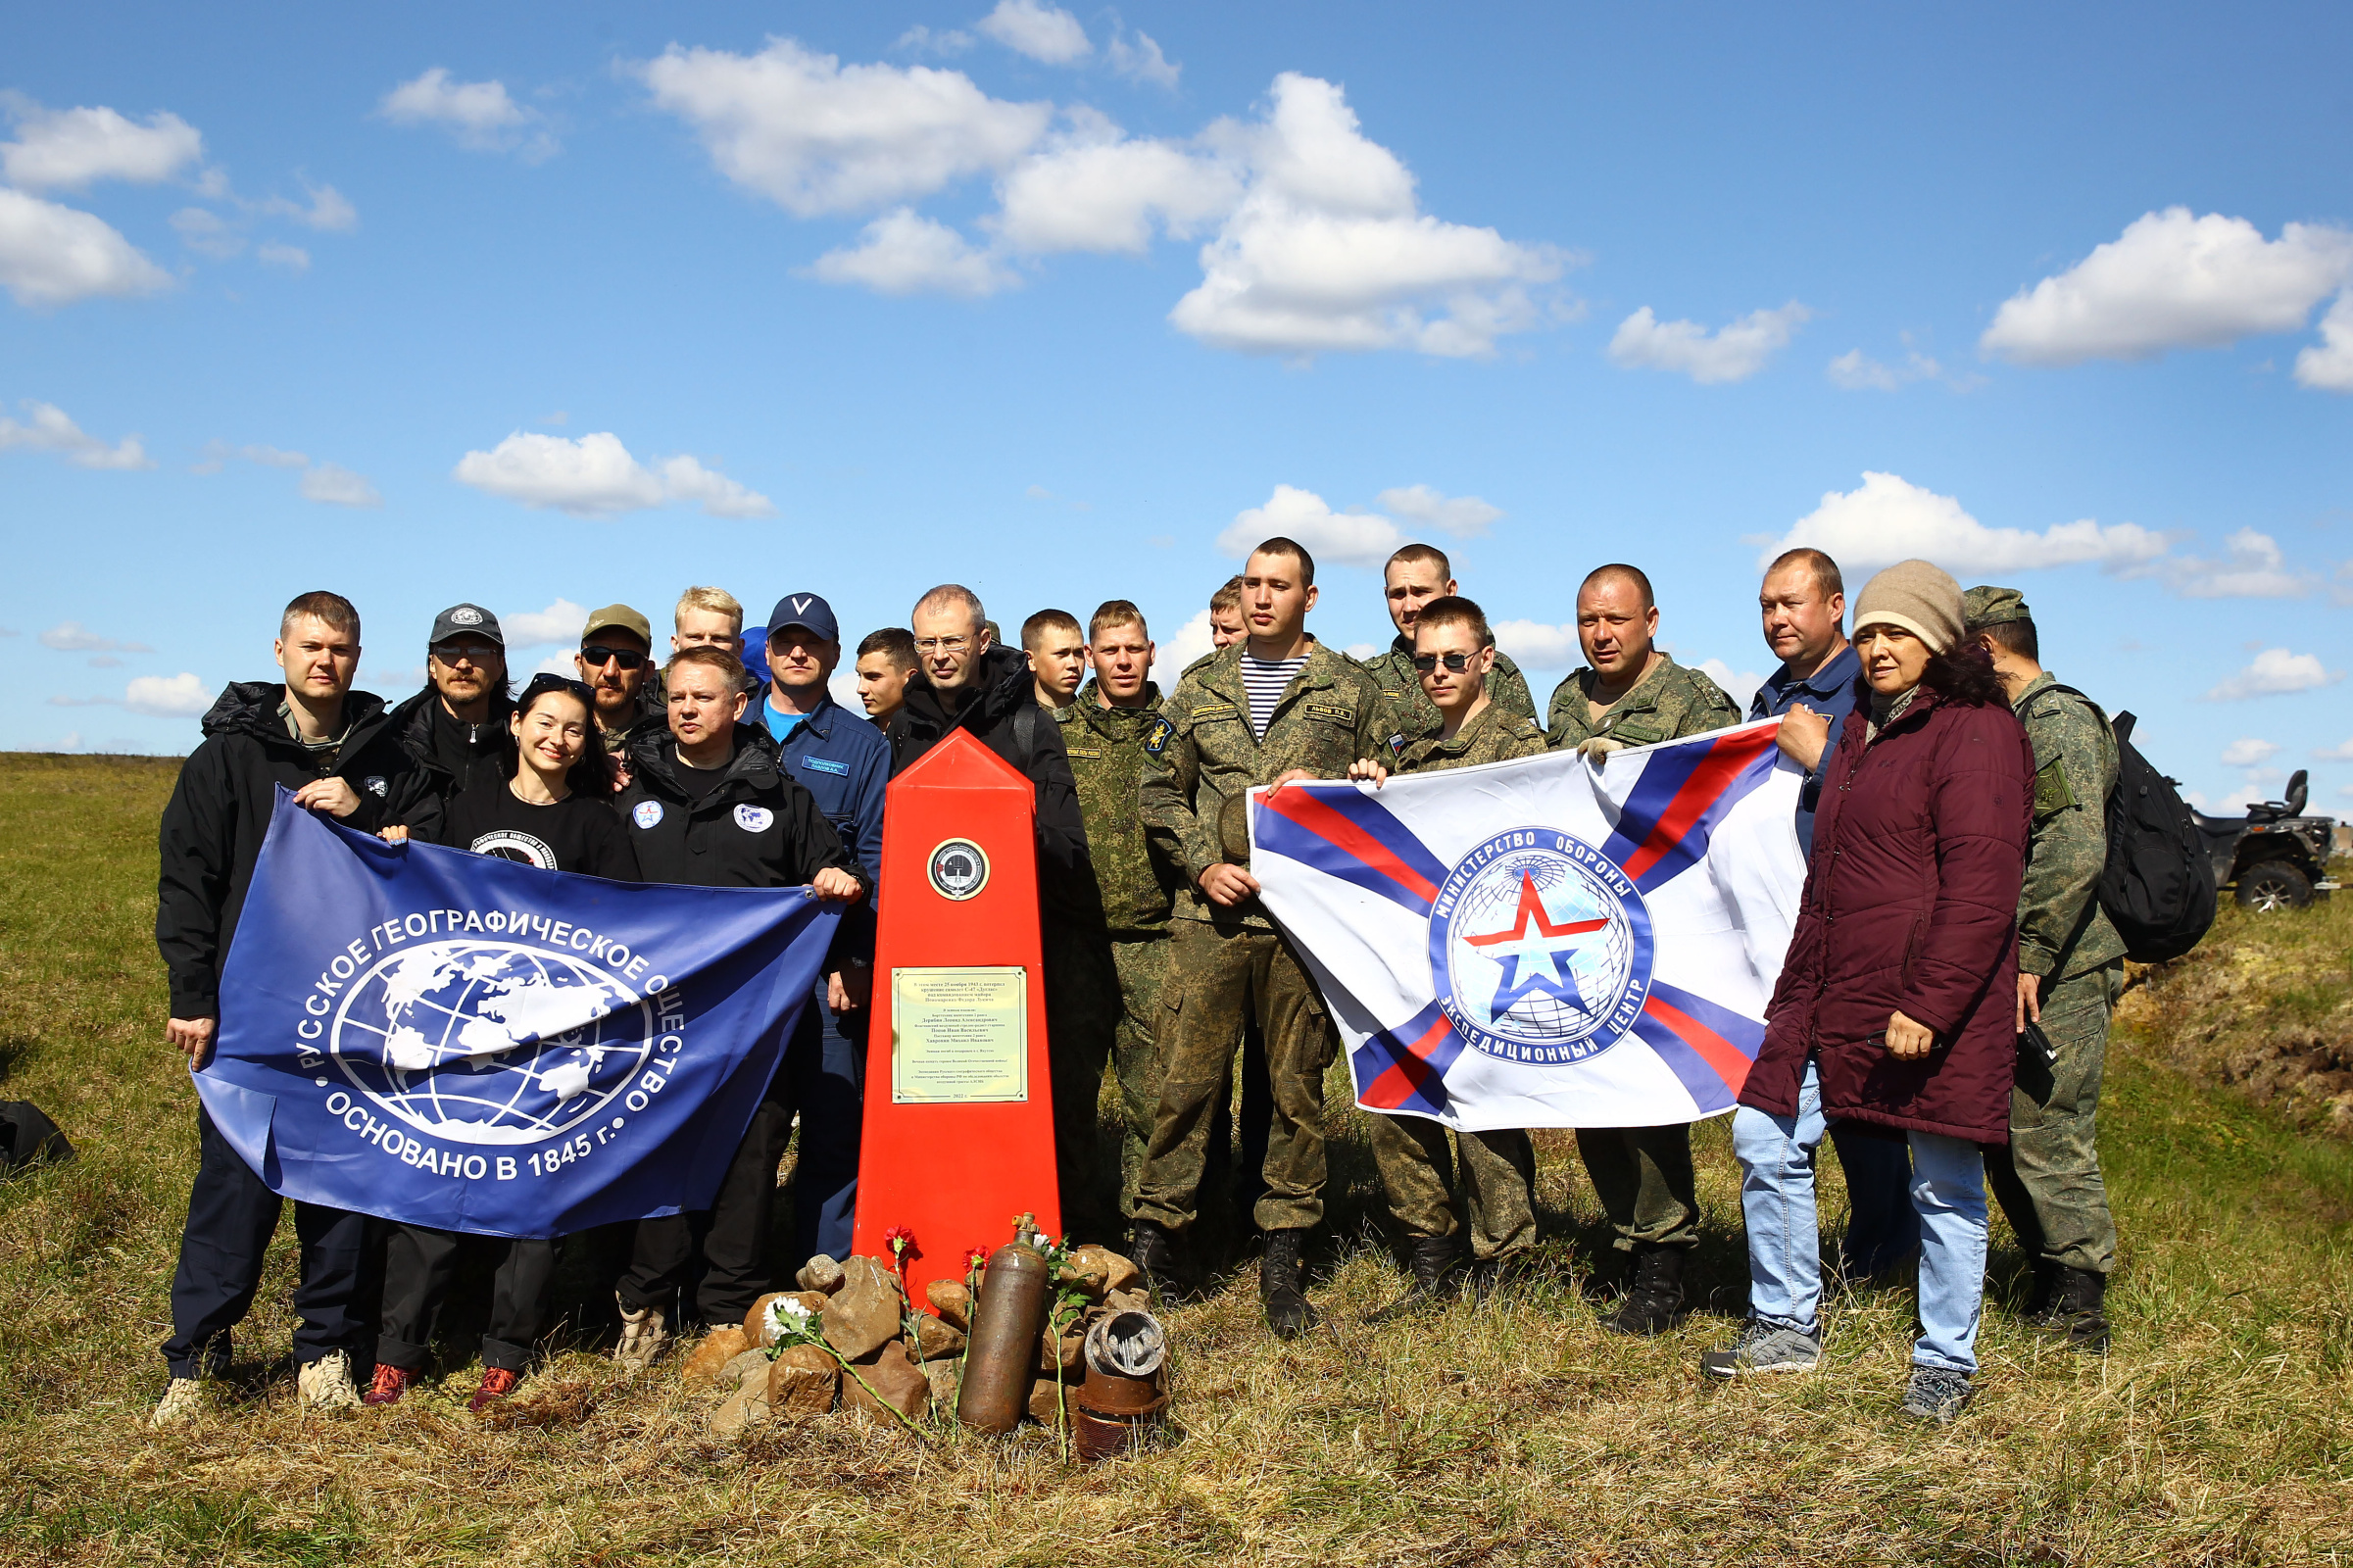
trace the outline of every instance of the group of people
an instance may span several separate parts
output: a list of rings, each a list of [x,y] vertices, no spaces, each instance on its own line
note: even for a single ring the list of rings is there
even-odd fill
[[[1373,659],[1350,659],[1306,631],[1320,593],[1306,549],[1272,538],[1209,601],[1215,648],[1160,692],[1147,618],[1129,600],[1030,615],[1009,647],[968,588],[944,583],[854,650],[859,715],[830,695],[845,645],[832,608],[815,592],[777,600],[749,672],[743,607],[715,587],[685,592],[660,668],[649,617],[620,604],[590,614],[569,676],[538,674],[514,693],[497,617],[473,603],[444,610],[429,630],[425,688],[395,708],[354,689],[361,618],[340,595],[305,593],[285,609],[275,649],[283,680],[231,684],[212,710],[163,818],[158,937],[171,977],[170,1042],[200,1066],[218,1031],[220,974],[278,787],[350,826],[602,877],[705,886],[806,887],[845,908],[822,977],[708,1211],[641,1222],[599,1240],[621,1320],[617,1358],[647,1365],[689,1320],[736,1322],[770,1286],[778,1169],[797,1122],[790,1257],[848,1253],[855,1200],[877,881],[887,782],[959,729],[1006,760],[1035,789],[1043,964],[1061,1214],[1078,1237],[1117,1238],[1163,1288],[1192,1289],[1207,1261],[1205,1211],[1232,1181],[1261,1241],[1257,1285],[1270,1330],[1288,1339],[1311,1329],[1304,1244],[1324,1215],[1326,1081],[1340,1039],[1310,972],[1258,900],[1245,811],[1251,788],[1453,768],[1567,749],[1605,768],[1611,753],[1780,714],[1779,749],[1804,776],[1795,827],[1811,869],[1762,1048],[1734,1118],[1752,1273],[1748,1315],[1734,1343],[1701,1358],[1711,1376],[1812,1369],[1822,1357],[1814,1157],[1831,1138],[1852,1200],[1838,1267],[1856,1278],[1919,1263],[1921,1324],[1904,1409],[1948,1422],[1971,1396],[1991,1188],[2034,1266],[2026,1316],[2069,1346],[2105,1350],[2104,1286],[2116,1250],[2093,1140],[2099,1073],[2124,950],[2095,898],[2118,749],[2096,708],[2043,671],[2024,599],[1911,561],[1877,574],[1849,606],[1838,566],[1818,550],[1789,551],[1762,577],[1761,630],[1780,663],[1744,714],[1715,683],[1657,645],[1660,612],[1644,572],[1617,563],[1591,571],[1575,597],[1583,665],[1556,687],[1544,715],[1441,550],[1412,543],[1388,560],[1382,584],[1396,638]],[[295,1352],[305,1406],[393,1403],[424,1370],[462,1238],[299,1203]],[[1449,1134],[1426,1119],[1369,1114],[1366,1126],[1411,1280],[1372,1320],[1390,1322],[1508,1282],[1536,1249],[1535,1150],[1526,1131]],[[201,1411],[254,1296],[280,1203],[199,1109],[200,1159],[175,1279],[162,1425]],[[1580,1130],[1577,1143],[1624,1272],[1606,1328],[1655,1336],[1682,1320],[1699,1221],[1688,1126]],[[547,1329],[557,1243],[500,1240],[476,1410],[511,1393]],[[1095,1174],[1107,1069],[1122,1128],[1116,1180]]]

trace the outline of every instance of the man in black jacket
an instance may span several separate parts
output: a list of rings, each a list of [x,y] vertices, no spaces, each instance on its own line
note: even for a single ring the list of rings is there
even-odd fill
[[[502,633],[494,613],[476,605],[461,603],[442,612],[435,619],[428,639],[427,686],[393,710],[390,722],[403,748],[417,764],[412,774],[412,798],[395,803],[394,816],[428,837],[432,824],[424,814],[445,807],[458,792],[480,784],[503,785],[515,750],[510,722],[513,708]]]
[[[955,729],[964,729],[1033,782],[1049,1047],[1062,1225],[1071,1235],[1108,1239],[1120,1230],[1115,1184],[1093,1181],[1102,1071],[1121,1010],[1105,917],[1088,849],[1074,779],[1059,727],[1036,701],[1036,682],[1024,654],[996,646],[980,599],[962,585],[944,584],[923,595],[909,617],[920,666],[906,687],[904,705],[886,728],[895,778]]]
[[[706,887],[810,887],[820,899],[847,903],[868,892],[868,876],[806,788],[778,769],[775,744],[761,726],[739,723],[748,702],[742,662],[723,647],[690,645],[675,653],[663,670],[668,723],[640,725],[630,736],[631,784],[617,798],[645,881]],[[695,1294],[703,1320],[718,1326],[739,1322],[771,1287],[766,1254],[777,1169],[790,1137],[793,1113],[782,1073],[772,1078],[707,1214],[643,1220],[637,1225],[631,1261],[615,1287],[624,1327],[614,1359],[641,1368],[662,1352],[677,1318],[676,1296],[691,1274],[699,1229],[705,1272]]]
[[[221,974],[281,784],[298,804],[366,830],[380,826],[388,798],[405,787],[410,760],[397,744],[380,698],[350,691],[360,656],[360,619],[347,599],[319,591],[298,597],[285,609],[275,649],[284,683],[241,682],[228,685],[203,722],[205,739],[183,766],[161,822],[157,941],[171,982],[168,1038],[198,1068],[207,1060],[219,1030]],[[173,1333],[163,1347],[172,1381],[152,1419],[160,1427],[191,1420],[211,1403],[210,1382],[229,1366],[231,1330],[250,1308],[281,1203],[233,1149],[199,1105],[200,1159],[172,1289]],[[299,1396],[307,1408],[357,1408],[351,1356],[373,1340],[361,1303],[367,1220],[358,1214],[297,1202],[302,1274],[293,1298]]]

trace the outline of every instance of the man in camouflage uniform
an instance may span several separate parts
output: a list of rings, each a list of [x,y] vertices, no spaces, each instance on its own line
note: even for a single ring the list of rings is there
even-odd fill
[[[1097,609],[1088,630],[1086,653],[1095,677],[1067,705],[1051,710],[1070,760],[1104,915],[1119,988],[1119,1015],[1109,1048],[1127,1130],[1120,1160],[1120,1212],[1130,1220],[1160,1092],[1154,1022],[1167,962],[1171,879],[1151,852],[1141,811],[1140,791],[1147,743],[1158,723],[1159,692],[1148,677],[1154,652],[1143,614],[1130,601],[1113,600]]]
[[[1245,565],[1244,603],[1249,637],[1178,682],[1147,743],[1141,802],[1152,845],[1182,874],[1159,1017],[1163,1084],[1137,1203],[1136,1260],[1164,1277],[1178,1266],[1173,1244],[1196,1220],[1212,1111],[1246,1015],[1254,1017],[1264,1034],[1275,1112],[1256,1220],[1267,1236],[1259,1285],[1269,1326],[1282,1338],[1296,1337],[1316,1321],[1302,1292],[1303,1235],[1321,1219],[1326,1158],[1322,1132],[1324,1076],[1337,1052],[1337,1035],[1315,984],[1257,900],[1258,884],[1248,870],[1247,791],[1302,778],[1337,778],[1387,745],[1396,729],[1376,685],[1360,667],[1304,633],[1304,617],[1315,602],[1312,559],[1297,542],[1277,537],[1257,547]]]
[[[2098,709],[2043,671],[2032,612],[2017,590],[1978,586],[1965,594],[1970,630],[1985,645],[2033,747],[2036,769],[2028,867],[2019,905],[2019,1051],[2008,1145],[1987,1152],[1988,1180],[2024,1250],[2034,1259],[2035,1289],[2028,1316],[2071,1347],[2104,1352],[2110,1337],[2103,1304],[2105,1280],[2114,1267],[2116,1237],[2096,1152],[2095,1117],[2111,1009],[2122,992],[2124,945],[2096,895],[2106,861],[2105,808],[2119,770],[2119,752],[2112,729]]]
[[[1654,643],[1659,617],[1647,576],[1630,564],[1614,564],[1596,568],[1583,581],[1577,600],[1579,639],[1589,663],[1561,682],[1550,699],[1547,743],[1552,750],[1572,749],[1600,764],[1614,751],[1691,736],[1741,722],[1739,709],[1704,673],[1680,665]],[[1662,1127],[1578,1129],[1579,1152],[1615,1233],[1613,1247],[1633,1259],[1629,1288],[1620,1309],[1604,1325],[1627,1335],[1664,1333],[1683,1312],[1682,1265],[1697,1240],[1698,1215],[1688,1124]]]
[[[1425,606],[1434,600],[1459,594],[1446,555],[1430,545],[1411,542],[1396,551],[1385,565],[1385,605],[1397,632],[1388,650],[1360,662],[1379,684],[1385,699],[1399,716],[1401,731],[1410,738],[1439,730],[1444,721],[1423,689],[1414,667],[1414,628]],[[1498,650],[1485,685],[1485,697],[1506,714],[1534,720],[1537,714],[1526,681],[1513,662]]]
[[[1526,1130],[1458,1132],[1451,1152],[1444,1124],[1414,1116],[1372,1114],[1365,1123],[1394,1217],[1409,1237],[1408,1263],[1414,1284],[1405,1295],[1367,1318],[1376,1325],[1433,1307],[1450,1294],[1467,1238],[1475,1283],[1483,1296],[1535,1245],[1534,1150]],[[1545,736],[1530,716],[1508,711],[1488,694],[1487,684],[1499,660],[1486,616],[1474,602],[1448,594],[1418,607],[1412,654],[1431,667],[1416,670],[1418,686],[1439,726],[1406,741],[1395,756],[1399,774],[1459,768],[1543,754]],[[1352,765],[1348,776],[1381,786],[1390,770],[1377,760]]]

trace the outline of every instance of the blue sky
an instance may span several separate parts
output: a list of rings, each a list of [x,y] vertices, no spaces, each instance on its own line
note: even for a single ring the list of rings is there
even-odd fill
[[[2060,675],[2143,719],[2143,748],[2211,802],[2276,793],[2286,769],[2311,766],[2318,805],[2353,810],[2353,161],[2343,8],[2099,11],[1137,6],[955,5],[407,7],[368,13],[115,7],[20,9],[0,75],[0,642],[22,673],[0,700],[0,748],[185,750],[223,681],[264,676],[276,608],[299,590],[335,586],[366,613],[365,686],[413,691],[432,612],[473,598],[558,653],[582,608],[626,599],[663,623],[679,588],[715,581],[760,611],[787,590],[827,593],[852,636],[895,620],[935,580],[969,582],[1002,619],[1130,596],[1174,649],[1248,537],[1282,528],[1318,548],[1325,598],[1310,626],[1341,647],[1386,639],[1375,564],[1397,539],[1440,542],[1544,690],[1568,666],[1574,585],[1592,564],[1630,559],[1658,582],[1668,644],[1737,680],[1768,668],[1752,604],[1759,556],[1784,539],[1825,544],[1851,573],[1910,553],[2027,591]]]

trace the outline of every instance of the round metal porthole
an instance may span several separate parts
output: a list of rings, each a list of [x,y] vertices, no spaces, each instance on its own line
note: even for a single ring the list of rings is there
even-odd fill
[[[927,867],[929,881],[936,892],[951,901],[961,902],[971,899],[984,889],[989,879],[990,863],[984,850],[968,839],[955,838],[940,843],[930,855]]]

